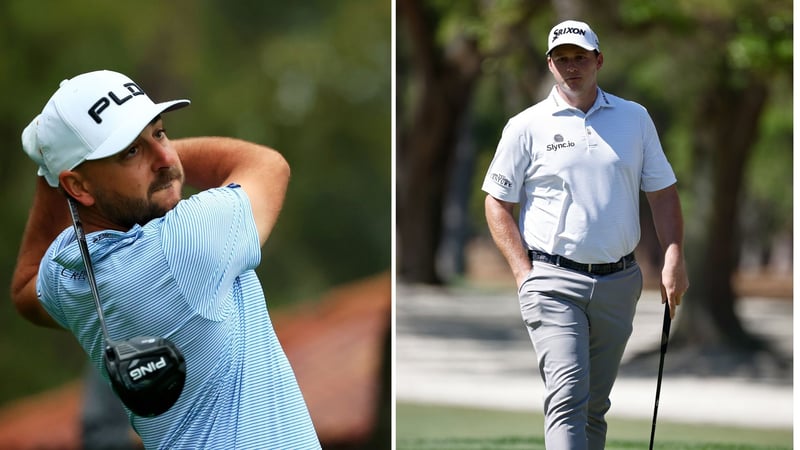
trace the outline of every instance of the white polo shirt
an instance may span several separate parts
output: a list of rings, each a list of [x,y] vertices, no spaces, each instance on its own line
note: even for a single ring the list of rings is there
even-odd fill
[[[523,111],[508,121],[481,189],[497,199],[521,204],[519,222],[525,244],[530,248],[563,256],[584,263],[612,263],[634,250],[640,238],[639,209],[639,191],[652,192],[668,187],[677,182],[674,173],[662,150],[655,127],[646,109],[640,105],[598,90],[597,100],[587,113],[566,104],[555,87],[547,98]]]

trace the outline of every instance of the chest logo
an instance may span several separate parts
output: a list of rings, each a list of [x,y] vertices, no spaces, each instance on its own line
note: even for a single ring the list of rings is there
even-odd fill
[[[553,138],[553,143],[547,145],[546,148],[547,151],[557,151],[563,149],[572,148],[576,146],[575,142],[569,140],[565,141],[563,136],[559,134],[555,134]]]

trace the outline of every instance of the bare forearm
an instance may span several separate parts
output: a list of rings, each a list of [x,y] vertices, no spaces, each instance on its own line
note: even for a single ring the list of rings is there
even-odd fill
[[[173,141],[184,169],[187,184],[202,190],[234,183],[239,184],[249,196],[261,243],[265,242],[276,222],[286,194],[290,173],[288,164],[281,154],[271,148],[236,139],[219,137],[200,137]]]
[[[187,184],[191,186],[202,190],[226,185],[239,175],[255,172],[268,176],[282,172],[285,161],[279,153],[267,147],[241,140],[223,137],[197,137],[173,140],[185,172]],[[281,182],[280,177],[275,182]]]
[[[48,315],[39,302],[36,292],[36,285],[40,263],[45,253],[52,242],[70,223],[66,197],[62,193],[48,185],[43,178],[38,177],[33,203],[23,234],[19,251],[11,283],[11,298],[17,311],[26,319],[37,325],[52,327],[60,326]]]
[[[663,251],[671,257],[683,256],[684,224],[680,202],[675,184],[661,191],[652,192],[647,194],[658,239]]]
[[[683,254],[683,218],[676,186],[674,185],[665,189],[647,194],[648,201],[650,205],[657,234],[664,253],[664,264],[661,275],[662,301],[668,301],[670,306],[670,316],[674,317],[676,308],[681,302],[682,297],[689,287],[688,277]]]
[[[513,215],[513,204],[498,200],[488,194],[485,201],[485,213],[490,232],[496,245],[507,261],[518,286],[523,282],[525,277],[531,269],[531,263],[521,237],[520,231]]]

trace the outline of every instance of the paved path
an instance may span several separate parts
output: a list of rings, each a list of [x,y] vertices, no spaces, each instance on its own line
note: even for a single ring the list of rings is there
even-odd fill
[[[411,286],[398,283],[396,295],[396,392],[398,401],[420,402],[541,412],[543,389],[533,349],[521,320],[514,292],[483,292],[476,290]],[[746,299],[740,302],[740,313],[745,327],[771,340],[788,359],[789,367],[782,370],[757,370],[717,359],[714,355],[667,354],[659,408],[659,420],[685,422],[785,428],[792,426],[792,302],[788,300]],[[633,358],[647,349],[659,349],[663,312],[658,292],[645,291],[639,303],[633,333],[625,354],[621,371],[611,397],[612,407],[609,417],[652,419],[659,356],[641,359]]]

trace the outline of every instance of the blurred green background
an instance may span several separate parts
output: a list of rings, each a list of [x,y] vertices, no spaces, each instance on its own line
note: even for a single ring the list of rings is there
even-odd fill
[[[35,167],[21,151],[20,132],[44,105],[61,80],[90,70],[111,69],[130,75],[155,101],[191,98],[192,107],[164,116],[169,138],[203,135],[233,136],[270,146],[282,152],[292,166],[292,178],[281,218],[265,248],[259,273],[272,310],[316,299],[333,286],[388,271],[391,265],[391,5],[389,0],[309,0],[301,2],[200,0],[95,2],[76,1],[7,0],[0,3],[0,117],[0,134],[5,147],[0,157],[0,194],[5,214],[0,226],[0,363],[0,403],[54,386],[81,374],[84,354],[66,332],[38,328],[24,321],[13,309],[8,295],[10,279],[33,192]]]

